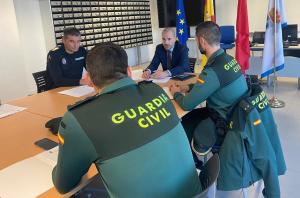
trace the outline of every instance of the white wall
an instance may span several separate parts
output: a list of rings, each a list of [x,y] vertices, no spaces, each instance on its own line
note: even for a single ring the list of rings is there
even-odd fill
[[[44,36],[41,16],[39,4],[39,1],[33,0],[14,0],[17,21],[20,39],[20,43],[24,62],[23,61],[23,65],[26,71],[24,75],[28,83],[28,93],[36,93],[36,86],[33,78],[32,73],[43,70],[45,70],[46,66],[46,60],[47,52],[45,44],[45,40]]]
[[[28,89],[28,85],[27,81],[23,76],[26,72],[23,62],[23,58],[19,34],[13,1],[9,0],[2,0],[0,8],[0,41],[1,45],[0,62],[0,99],[4,101],[9,99],[26,95]]]
[[[0,13],[0,41],[1,45],[0,62],[0,77],[1,81],[0,86],[0,99],[7,100],[24,96],[35,92],[35,84],[31,75],[32,72],[39,71],[45,69],[46,61],[46,53],[55,46],[55,42],[53,34],[53,28],[49,6],[49,0],[1,0]],[[268,0],[248,0],[248,8],[250,31],[265,31],[265,24]],[[154,53],[155,45],[161,42],[161,30],[158,26],[157,9],[157,0],[150,0],[151,17],[153,38],[153,44],[141,47],[141,64],[150,61]],[[238,0],[216,0],[217,22],[220,25],[235,25],[236,20],[237,4]],[[298,23],[300,28],[300,13],[298,10],[300,6],[300,1],[292,0],[285,0],[288,24]],[[137,65],[137,58],[138,56],[136,48],[126,49],[129,57],[129,65]]]
[[[265,31],[266,18],[267,14],[268,4],[269,0],[247,0],[248,12],[249,30],[250,32],[259,31]],[[220,25],[235,25],[236,23],[237,8],[238,0],[216,0],[216,7],[217,23]],[[299,13],[300,1],[298,0],[284,0],[287,19],[288,24],[298,24],[298,29],[300,32],[300,11]]]

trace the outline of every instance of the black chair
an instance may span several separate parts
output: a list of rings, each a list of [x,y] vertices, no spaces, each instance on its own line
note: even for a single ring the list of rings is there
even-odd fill
[[[194,73],[194,69],[196,60],[196,58],[189,58],[189,66],[192,73]]]
[[[48,75],[46,71],[42,71],[33,73],[32,74],[36,83],[37,89],[37,93],[40,93],[46,91],[50,89],[49,86],[49,82],[48,78],[49,79]]]
[[[202,187],[202,192],[193,198],[208,198],[208,194],[209,190],[213,185],[216,181],[218,177],[220,169],[220,162],[218,154],[214,154],[205,164],[202,170],[199,175],[199,177]]]

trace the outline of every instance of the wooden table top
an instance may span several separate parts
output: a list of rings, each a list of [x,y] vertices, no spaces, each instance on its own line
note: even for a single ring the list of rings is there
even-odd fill
[[[52,140],[57,141],[56,137],[43,126],[49,119],[49,118],[38,115],[29,112],[23,111],[10,116],[0,119],[0,137],[1,141],[0,148],[0,154],[1,158],[0,163],[0,170],[13,164],[17,162],[33,156],[43,151],[44,150],[33,144],[34,142],[43,138],[48,138]]]
[[[57,141],[57,137],[51,134],[44,126],[49,119],[61,116],[67,111],[67,106],[85,98],[86,97],[77,98],[57,93],[71,87],[63,87],[48,91],[8,102],[10,104],[25,107],[28,109],[8,117],[0,119],[0,139],[3,140],[0,146],[0,156],[2,156],[0,163],[0,170],[14,163],[33,156],[43,151],[42,149],[33,144],[34,142],[45,137]],[[60,195],[53,187],[39,197],[59,197],[70,196],[70,194]],[[182,84],[194,83],[195,79],[190,79],[186,81],[174,81],[172,80],[167,83],[161,84],[162,87],[166,87],[173,83]],[[180,118],[187,113],[182,110],[174,100],[172,100],[178,114]],[[98,172],[93,164],[86,176],[89,179]],[[72,193],[77,192],[73,190]]]

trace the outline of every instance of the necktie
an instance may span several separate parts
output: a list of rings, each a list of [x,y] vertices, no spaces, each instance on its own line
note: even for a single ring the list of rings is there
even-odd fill
[[[168,69],[170,69],[172,60],[172,51],[171,50],[167,50],[167,65]]]

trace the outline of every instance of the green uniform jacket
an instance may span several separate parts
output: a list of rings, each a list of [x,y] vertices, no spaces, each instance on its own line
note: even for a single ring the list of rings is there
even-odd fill
[[[111,197],[131,198],[136,197],[160,197],[164,198],[171,197],[192,197],[201,191],[200,185],[187,138],[171,101],[160,87],[152,83],[145,82],[137,84],[129,78],[124,78],[113,83],[104,89],[102,93],[70,108],[63,118],[61,124],[58,135],[60,142],[57,166],[53,169],[53,182],[58,191],[62,193],[68,192],[78,184],[81,178],[88,170],[91,164],[95,163],[108,192]]]
[[[247,84],[243,75],[242,75],[240,67],[234,58],[226,54],[223,49],[218,49],[209,59],[207,64],[205,68],[199,76],[196,84],[192,85],[190,90],[188,94],[184,96],[183,94],[179,93],[174,93],[174,98],[179,105],[185,110],[192,110],[201,103],[206,100],[207,102],[207,106],[215,110],[224,118],[226,118],[226,115],[230,108],[247,90]]]
[[[230,126],[219,153],[221,166],[220,173],[218,178],[217,187],[219,190],[230,191],[248,187],[257,181],[263,178],[265,187],[264,192],[265,197],[272,198],[280,197],[280,190],[278,176],[284,174],[286,170],[286,167],[276,126],[271,110],[268,104],[268,99],[265,93],[259,88],[254,88],[252,92],[251,96],[241,101],[234,110],[230,122]]]

